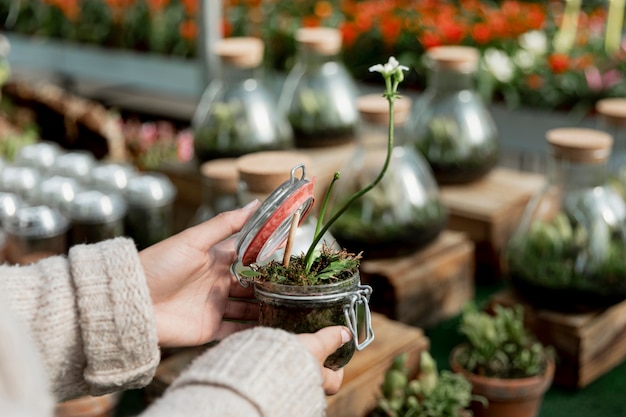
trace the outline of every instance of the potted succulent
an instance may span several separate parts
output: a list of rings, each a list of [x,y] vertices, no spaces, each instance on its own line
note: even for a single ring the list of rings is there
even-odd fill
[[[446,370],[439,372],[435,362],[428,351],[422,351],[420,357],[420,364],[417,376],[411,379],[410,370],[406,365],[408,354],[404,352],[395,358],[385,375],[381,388],[380,396],[376,406],[368,417],[469,417],[473,414],[468,408],[472,399],[483,402],[483,399],[472,395],[472,385],[463,375]]]
[[[473,394],[487,398],[488,405],[473,402],[472,409],[476,417],[534,417],[538,414],[544,394],[552,384],[555,367],[555,359],[553,349],[543,345],[524,327],[524,313],[521,304],[510,307],[495,305],[492,312],[478,310],[471,304],[466,307],[462,315],[459,330],[467,340],[455,348],[450,355],[450,363],[453,371],[462,374],[473,384]]]
[[[301,167],[293,167],[291,178],[278,188],[266,199],[240,232],[237,248],[239,257],[231,269],[242,285],[253,285],[260,304],[260,325],[279,327],[296,333],[313,332],[330,325],[345,325],[351,330],[354,343],[347,343],[327,359],[325,366],[332,369],[338,369],[346,365],[356,350],[361,350],[373,340],[368,302],[372,287],[360,285],[359,268],[361,255],[319,243],[330,227],[352,203],[378,184],[386,172],[393,147],[393,117],[390,117],[387,159],[376,179],[370,184],[355,193],[325,221],[325,212],[333,186],[339,178],[339,173],[335,173],[320,209],[313,239],[307,251],[299,254],[291,254],[290,244],[298,224],[311,209],[313,203],[312,182],[305,179],[303,166],[301,179],[296,179],[293,172]],[[380,72],[385,79],[386,89],[384,96],[389,101],[390,115],[393,115],[393,105],[398,96],[397,89],[407,69],[391,56],[387,64],[372,66],[371,71]],[[263,260],[285,243],[285,252],[282,260]],[[359,328],[364,328],[363,340],[359,341]]]

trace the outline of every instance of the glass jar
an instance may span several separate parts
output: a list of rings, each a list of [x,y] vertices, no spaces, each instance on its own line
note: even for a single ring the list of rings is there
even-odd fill
[[[293,168],[300,165],[303,167],[310,166],[310,160],[308,156],[300,152],[284,151],[276,151],[272,152],[261,152],[243,156],[237,159],[236,164],[239,175],[239,183],[238,198],[240,203],[244,205],[256,199],[264,202],[272,192],[293,176]],[[314,238],[317,219],[312,213],[305,218],[297,229],[291,253],[295,255],[306,253]],[[318,249],[323,245],[340,249],[334,237],[330,232],[326,232],[318,244]],[[270,259],[283,259],[284,249],[277,249]]]
[[[211,81],[204,93],[195,111],[192,121],[195,155],[199,162],[220,158],[236,157],[249,153],[258,151],[289,148],[293,146],[293,138],[291,129],[285,115],[276,110],[277,102],[275,97],[256,74],[263,60],[264,46],[262,39],[248,37],[225,38],[216,44],[213,50],[221,62],[221,75]]]
[[[77,194],[83,187],[77,180],[73,178],[55,175],[41,181],[33,195],[33,205],[46,205],[60,211],[63,215],[68,216],[68,212],[69,206],[75,198]]]
[[[67,240],[67,233],[70,221],[57,210],[46,206],[26,206],[17,210],[14,216],[9,217],[4,224],[8,239],[6,251],[6,258],[9,263],[25,265],[53,255],[66,254],[68,249]]]
[[[62,147],[53,142],[42,141],[21,147],[16,153],[14,159],[14,164],[20,166],[26,166],[38,169],[42,175],[49,173],[50,169],[55,164],[57,157],[63,153]]]
[[[480,96],[475,90],[475,77],[479,59],[479,52],[476,48],[460,46],[442,46],[429,49],[426,53],[429,64],[426,89],[416,101],[406,128],[406,139],[428,160],[438,184],[454,184],[471,182],[487,174],[497,164],[499,156],[499,142],[497,128],[488,109]]]
[[[30,202],[34,199],[37,189],[42,177],[38,169],[32,167],[9,165],[4,168],[0,177],[0,191],[12,193],[19,195],[25,202]]]
[[[89,182],[90,187],[105,192],[115,192],[123,195],[131,178],[140,174],[136,167],[130,164],[118,162],[98,162],[91,170]]]
[[[355,253],[363,252],[365,258],[393,257],[413,252],[434,240],[446,226],[448,214],[439,197],[439,189],[428,163],[412,146],[395,144],[393,149],[387,172],[376,186],[351,204],[330,229],[340,245]],[[341,171],[342,175],[334,187],[332,203],[329,213],[333,213],[347,202],[352,195],[373,182],[383,167],[388,151],[389,105],[385,98],[378,94],[359,96],[357,103],[361,119],[357,131],[357,145],[354,153]],[[407,97],[394,102],[394,131],[399,131],[408,118],[412,103]]]
[[[367,307],[367,301],[371,294],[371,288],[360,284],[360,277],[357,272],[351,279],[331,284],[311,286],[303,286],[285,285],[272,282],[264,282],[255,284],[255,295],[259,302],[259,326],[278,327],[293,333],[313,333],[323,328],[336,325],[343,325],[350,329],[354,338],[354,343],[346,343],[327,358],[324,364],[325,367],[335,370],[342,368],[348,363],[357,349],[361,350],[366,346],[360,346],[358,339],[359,330],[357,326],[360,316],[365,320],[364,327],[367,331],[366,340],[372,338],[371,319],[369,308],[365,308],[359,315],[359,308],[364,302]]]
[[[106,193],[96,190],[82,190],[76,194],[75,198],[70,203],[68,207],[68,213],[71,223],[69,238],[70,245],[74,245],[84,243],[94,243],[124,235],[125,231],[124,224],[124,218],[127,212],[127,204],[123,198],[117,193]]]
[[[615,186],[616,186],[624,198],[626,198],[626,98],[607,98],[598,101],[596,104],[596,110],[598,114],[597,121],[597,125],[598,129],[609,133],[613,138],[614,143],[609,161],[611,177]]]
[[[126,189],[124,196],[128,204],[128,210],[125,225],[126,234],[133,238],[137,246],[141,250],[172,235],[173,231],[173,206],[177,191],[174,185],[166,175],[156,172],[145,172],[140,175],[131,178]]]
[[[193,217],[191,225],[196,225],[212,218],[218,214],[226,211],[235,210],[238,206],[238,172],[235,158],[223,158],[206,162],[201,165],[200,170],[202,177],[202,203]]]
[[[517,228],[506,247],[505,254],[506,266],[513,285],[535,304],[553,309],[571,309],[579,307],[606,305],[623,300],[626,296],[626,203],[608,182],[608,162],[611,152],[612,138],[608,133],[593,129],[577,128],[561,128],[548,131],[546,135],[550,150],[547,184],[528,204]]]
[[[90,178],[92,169],[97,163],[94,156],[91,152],[78,150],[64,153],[58,156],[50,169],[50,174],[73,178],[79,182],[84,184],[88,183]]]
[[[293,129],[296,147],[301,148],[320,147],[344,144],[353,141],[358,115],[355,102],[358,91],[355,82],[338,55],[342,46],[341,34],[338,29],[317,27],[319,28],[300,28],[295,35],[297,49],[296,62],[288,74],[283,85],[279,100],[279,110],[286,114]]]
[[[25,205],[22,199],[17,194],[0,192],[0,263],[3,263],[6,259],[6,250],[8,239],[4,224],[7,222],[10,217],[14,216],[19,209]]]

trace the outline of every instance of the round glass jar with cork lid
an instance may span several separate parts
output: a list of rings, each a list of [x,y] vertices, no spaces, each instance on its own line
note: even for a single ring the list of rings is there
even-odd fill
[[[236,209],[239,205],[238,198],[238,180],[239,176],[236,164],[236,158],[222,158],[205,162],[200,167],[202,186],[202,203],[192,218],[191,225],[196,225],[212,218],[220,213]]]
[[[609,163],[612,181],[622,195],[626,200],[626,98],[608,98],[599,100],[596,104],[597,120],[597,128],[610,134],[613,138],[614,143]]]
[[[416,147],[428,161],[439,184],[454,184],[471,182],[487,174],[498,162],[500,148],[497,128],[487,107],[475,88],[475,79],[480,57],[479,52],[476,48],[463,46],[441,46],[432,48],[426,51],[428,62],[427,86],[424,92],[415,102],[410,119],[406,127],[406,139]]]
[[[434,240],[446,226],[448,214],[440,199],[438,186],[427,161],[411,146],[402,145],[400,140],[394,145],[387,173],[375,187],[352,204],[334,224],[331,230],[341,246],[353,251],[363,251],[364,258],[380,258],[397,256],[413,252]],[[357,107],[360,114],[355,151],[341,171],[342,176],[335,186],[331,207],[343,206],[347,198],[373,181],[379,173],[385,161],[388,150],[389,105],[385,98],[377,94],[368,94],[357,98]],[[411,111],[411,99],[403,98],[394,102],[394,125],[397,130],[403,127]]]
[[[626,204],[609,181],[608,163],[613,142],[611,135],[599,130],[583,128],[561,128],[548,131],[546,136],[550,151],[546,186],[528,202],[517,229],[506,246],[505,254],[506,269],[514,286],[533,303],[546,308],[566,310],[610,305],[626,298]]]
[[[213,47],[213,52],[219,57],[221,65],[219,76],[212,80],[205,90],[195,111],[192,121],[195,155],[199,163],[213,159],[237,157],[248,153],[267,150],[285,149],[293,147],[293,137],[291,127],[285,115],[277,110],[277,100],[257,73],[262,63],[264,52],[264,44],[261,39],[252,37],[234,37],[220,40]]]
[[[297,46],[296,61],[284,81],[279,100],[279,110],[286,114],[293,129],[296,147],[301,148],[321,147],[339,145],[353,141],[358,115],[355,103],[358,90],[352,77],[339,57],[342,45],[341,31],[333,28],[316,27],[318,28],[301,28],[296,31],[295,38]]]

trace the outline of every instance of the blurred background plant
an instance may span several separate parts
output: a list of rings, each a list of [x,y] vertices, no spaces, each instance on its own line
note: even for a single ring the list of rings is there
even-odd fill
[[[624,38],[624,0],[551,0],[545,1],[487,0],[223,0],[223,36],[255,35],[266,41],[266,63],[269,69],[284,71],[291,67],[295,51],[294,34],[299,27],[328,26],[340,28],[343,34],[343,59],[358,80],[377,82],[367,70],[372,62],[380,62],[391,55],[408,64],[412,71],[407,76],[406,87],[424,88],[426,71],[423,51],[433,46],[449,44],[471,45],[479,48],[483,56],[478,88],[486,98],[504,102],[513,107],[521,106],[586,111],[600,98],[626,95],[626,42]],[[136,50],[191,58],[196,56],[200,0],[1,0],[0,5],[0,24],[3,30]]]

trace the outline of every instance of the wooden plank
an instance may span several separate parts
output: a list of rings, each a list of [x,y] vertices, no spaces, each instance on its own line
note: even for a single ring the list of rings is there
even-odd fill
[[[363,282],[372,286],[374,290],[370,304],[372,309],[400,322],[423,328],[430,327],[459,313],[467,302],[474,297],[474,243],[463,233],[444,230],[434,242],[422,249],[406,256],[389,259],[363,261],[361,267],[361,277]]]
[[[554,383],[569,388],[583,388],[622,362],[626,357],[626,301],[607,308],[581,313],[564,313],[536,308],[511,290],[507,290],[493,296],[489,302],[493,304],[511,305],[518,303],[525,307],[525,319],[529,328],[534,331],[540,341],[555,348],[558,358]]]
[[[385,373],[395,357],[404,352],[409,354],[407,365],[416,375],[419,365],[419,357],[421,352],[429,349],[429,340],[424,335],[421,329],[394,321],[374,312],[372,316],[375,339],[372,344],[360,352],[356,352],[353,358],[344,369],[344,380],[341,390],[336,395],[327,397],[328,404],[327,417],[363,417],[375,407]]]

